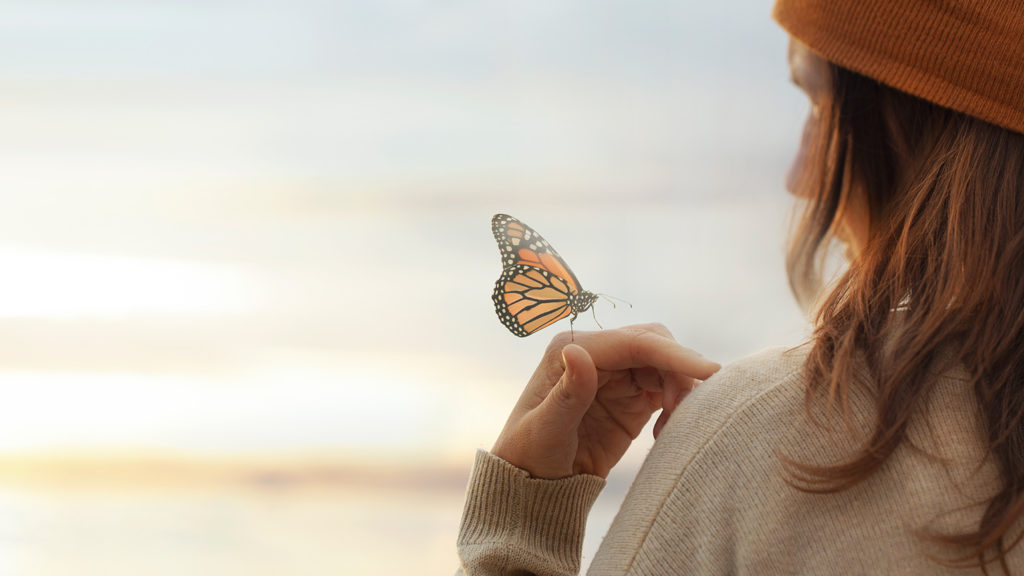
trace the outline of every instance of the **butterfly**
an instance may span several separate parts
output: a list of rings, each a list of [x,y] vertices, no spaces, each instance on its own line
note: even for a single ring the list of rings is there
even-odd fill
[[[599,295],[582,289],[578,280],[564,260],[542,236],[523,222],[504,214],[497,214],[492,217],[491,226],[501,254],[503,271],[496,283],[492,296],[496,312],[501,322],[516,336],[525,337],[570,315],[571,324],[579,314],[591,308]]]

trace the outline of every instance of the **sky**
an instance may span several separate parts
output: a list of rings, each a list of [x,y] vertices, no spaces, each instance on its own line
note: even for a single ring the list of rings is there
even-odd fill
[[[493,438],[551,336],[564,325],[521,340],[505,331],[491,309],[490,294],[501,264],[488,229],[491,213],[508,212],[538,229],[566,257],[586,288],[626,299],[633,308],[598,303],[595,311],[603,327],[653,321],[664,322],[684,344],[720,361],[800,340],[804,322],[786,287],[782,257],[791,203],[781,183],[798,138],[807,102],[787,81],[785,34],[769,19],[771,2],[519,2],[502,5],[447,1],[4,2],[0,9],[0,386],[0,452],[118,450],[164,450],[206,453],[336,451],[361,459],[464,462]],[[575,328],[598,329],[588,315]]]

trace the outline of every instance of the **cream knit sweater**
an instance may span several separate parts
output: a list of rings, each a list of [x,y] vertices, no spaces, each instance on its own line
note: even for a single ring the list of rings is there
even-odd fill
[[[950,551],[918,536],[915,531],[976,528],[984,503],[997,485],[996,467],[984,454],[975,402],[962,373],[941,374],[925,414],[912,421],[905,441],[874,476],[846,491],[826,495],[801,492],[786,483],[777,450],[803,462],[832,463],[856,446],[839,422],[833,433],[809,422],[805,412],[802,369],[806,348],[790,351],[771,349],[727,366],[691,393],[680,405],[649,454],[589,569],[593,575],[741,574],[975,574],[980,569],[955,570],[933,560],[937,557],[949,558]],[[471,479],[458,544],[462,575],[524,574],[557,575],[578,573],[585,517],[604,484],[601,478],[580,475],[562,480],[539,480],[485,452],[479,452]],[[870,427],[872,411],[869,397],[851,397],[855,427]],[[1017,546],[1008,560],[1014,573],[1024,574],[1024,547]]]

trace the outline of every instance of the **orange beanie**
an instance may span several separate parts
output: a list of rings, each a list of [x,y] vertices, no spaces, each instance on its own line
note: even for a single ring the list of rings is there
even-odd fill
[[[825,58],[839,65],[936,104],[976,117],[1019,133],[1024,133],[1024,0],[776,0],[773,16],[791,35]]]

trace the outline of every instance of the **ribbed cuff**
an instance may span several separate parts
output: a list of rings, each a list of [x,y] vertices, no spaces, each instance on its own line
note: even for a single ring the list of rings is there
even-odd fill
[[[473,556],[492,567],[497,560],[509,568],[534,566],[538,563],[556,568],[557,572],[576,573],[579,568],[586,518],[605,483],[604,479],[589,474],[554,480],[532,478],[528,473],[483,450],[477,453],[473,472],[470,479],[458,542],[464,564],[471,565]]]

